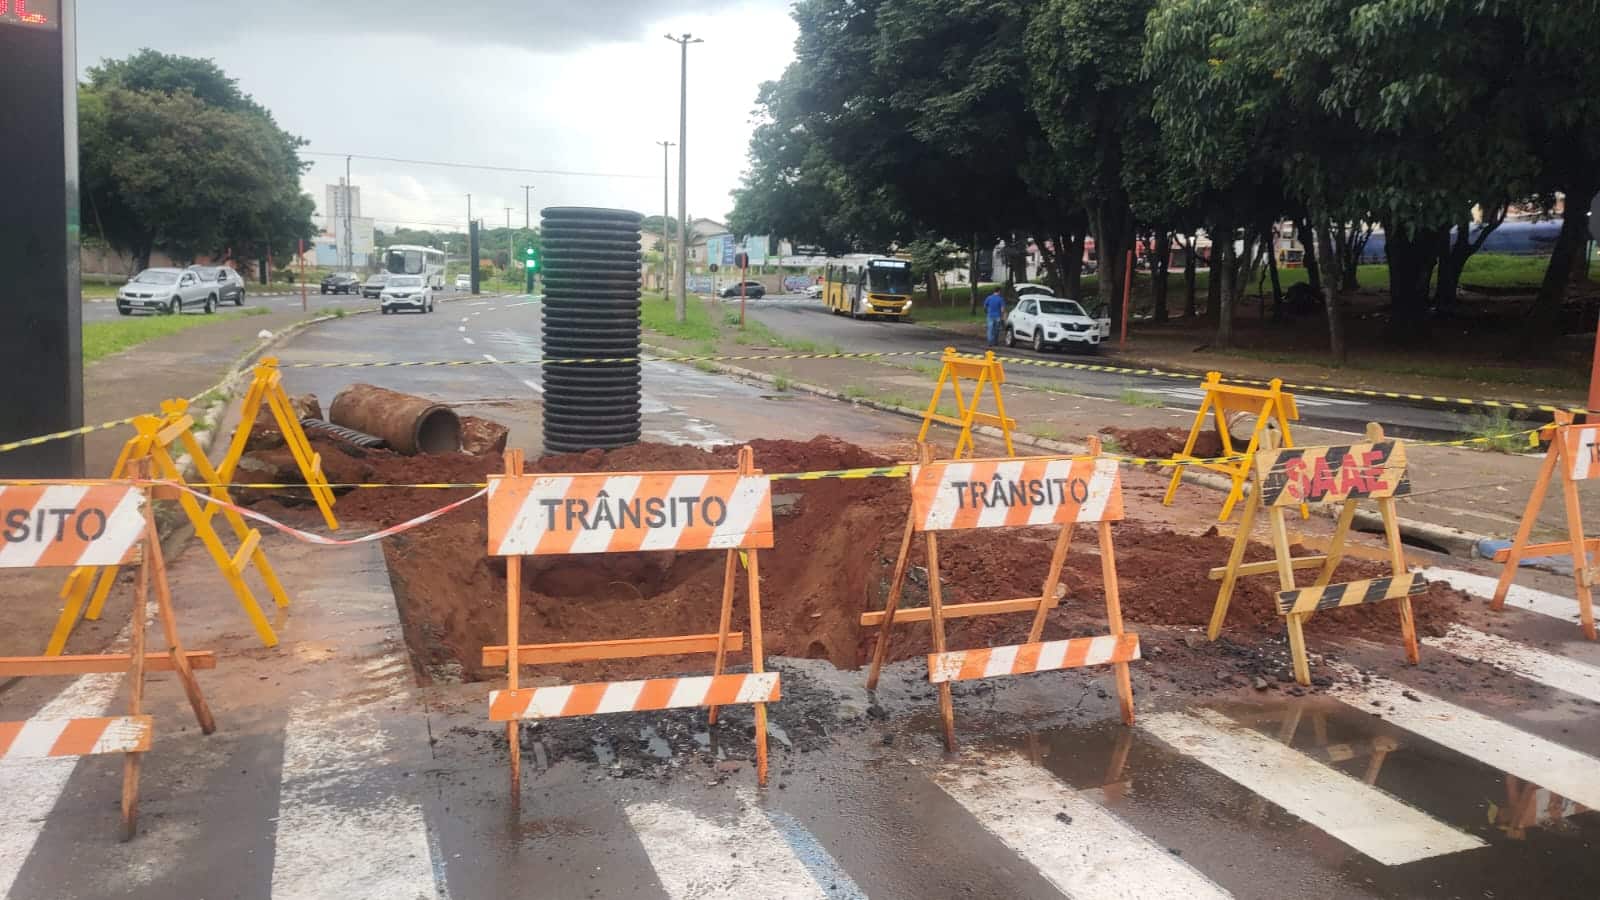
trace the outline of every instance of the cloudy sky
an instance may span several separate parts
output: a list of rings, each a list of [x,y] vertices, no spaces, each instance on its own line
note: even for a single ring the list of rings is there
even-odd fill
[[[323,186],[343,176],[343,153],[606,175],[601,177],[441,168],[354,159],[351,179],[362,191],[362,213],[389,225],[400,223],[464,228],[469,191],[475,216],[503,224],[509,205],[515,225],[523,220],[524,184],[534,184],[533,217],[545,205],[611,206],[658,214],[662,204],[662,150],[653,142],[678,139],[679,49],[662,35],[690,32],[707,42],[689,47],[689,213],[724,218],[745,163],[752,108],[759,83],[777,77],[791,58],[796,29],[788,14],[789,0],[561,0],[324,0],[320,4],[245,0],[78,0],[80,67],[145,48],[213,58],[290,131],[308,139],[315,164],[303,181],[323,211]],[[677,147],[670,163],[672,214],[677,204]]]

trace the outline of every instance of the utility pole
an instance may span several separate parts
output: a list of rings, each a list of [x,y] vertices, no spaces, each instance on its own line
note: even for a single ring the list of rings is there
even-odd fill
[[[514,249],[514,236],[511,230],[510,219],[510,215],[512,211],[512,207],[504,208],[506,215],[506,223],[508,246],[508,260],[507,269],[505,274],[509,276],[512,266],[516,264],[516,259]]]
[[[528,231],[531,227],[531,206],[530,193],[534,186],[530,185],[521,185],[525,192],[525,222],[524,229]]]
[[[670,290],[669,285],[672,271],[669,235],[669,148],[677,145],[669,141],[656,141],[663,149],[663,207],[661,247],[663,258],[663,278],[662,285],[665,292]]]
[[[680,38],[666,35],[667,39],[679,44],[681,53],[680,78],[679,192],[678,199],[678,254],[679,264],[676,274],[675,320],[679,322],[686,322],[686,282],[687,260],[686,197],[686,142],[687,122],[686,115],[687,93],[687,48],[689,44],[704,42],[688,33],[683,33]]]
[[[346,174],[344,184],[344,205],[345,271],[353,270],[353,234],[352,229],[351,178],[351,156],[346,157]]]

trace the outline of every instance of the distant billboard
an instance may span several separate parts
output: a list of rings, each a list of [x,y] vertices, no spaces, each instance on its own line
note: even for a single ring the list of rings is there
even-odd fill
[[[374,218],[352,217],[350,221],[350,230],[354,238],[354,245],[350,249],[354,256],[359,257],[372,253],[376,249],[375,240],[375,222]],[[342,249],[346,247],[345,228],[345,220],[341,218],[335,220],[335,242]]]
[[[753,235],[746,238],[746,252],[751,266],[763,266],[769,261],[768,250],[770,242],[769,235]]]

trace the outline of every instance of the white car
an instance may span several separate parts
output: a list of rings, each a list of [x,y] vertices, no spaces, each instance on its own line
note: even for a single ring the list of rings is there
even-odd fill
[[[190,307],[200,307],[208,314],[214,312],[219,302],[217,282],[202,280],[196,271],[173,268],[150,268],[142,271],[119,290],[116,301],[120,315],[130,315],[135,309],[168,314],[177,314]]]
[[[807,298],[814,299],[820,298],[822,294],[822,285],[814,283],[805,287],[802,292]]]
[[[380,310],[385,315],[405,308],[425,313],[434,311],[434,301],[432,289],[421,275],[392,275],[388,280],[380,296]]]
[[[457,290],[470,290],[471,286],[471,279],[469,274],[458,274],[455,279],[453,287]]]
[[[1109,318],[1090,317],[1075,300],[1058,298],[1044,285],[1022,284],[1017,286],[1019,300],[1006,319],[1003,339],[1009,348],[1027,340],[1037,352],[1049,346],[1065,347],[1075,345],[1090,349],[1097,348],[1102,341],[1109,338],[1111,325]]]

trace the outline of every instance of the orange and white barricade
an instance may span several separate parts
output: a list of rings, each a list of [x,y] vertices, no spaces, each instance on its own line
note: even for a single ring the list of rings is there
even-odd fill
[[[1275,435],[1269,435],[1266,447],[1251,459],[1252,492],[1247,499],[1227,565],[1210,570],[1210,578],[1222,581],[1208,628],[1208,639],[1215,640],[1221,631],[1237,580],[1241,576],[1277,573],[1280,589],[1275,597],[1280,616],[1284,615],[1297,683],[1311,684],[1303,625],[1317,611],[1395,599],[1407,658],[1413,665],[1420,661],[1410,597],[1427,589],[1421,572],[1407,572],[1394,498],[1411,493],[1403,443],[1385,438],[1379,425],[1368,424],[1366,444],[1278,449]],[[1330,585],[1331,577],[1344,555],[1344,547],[1361,500],[1375,501],[1382,519],[1391,569],[1391,575]],[[1326,555],[1292,556],[1285,511],[1308,504],[1343,504]],[[1258,562],[1242,562],[1257,514],[1263,508],[1268,516],[1274,559]],[[1320,569],[1312,586],[1297,587],[1295,569]]]
[[[887,655],[892,627],[897,623],[931,621],[933,651],[928,657],[929,681],[938,685],[940,711],[947,748],[955,749],[951,682],[1104,664],[1114,667],[1123,722],[1132,724],[1134,711],[1128,662],[1140,658],[1138,635],[1124,632],[1110,524],[1124,517],[1119,472],[1116,461],[1099,457],[1099,441],[1092,438],[1090,458],[1038,457],[934,462],[927,444],[918,445],[920,462],[911,469],[912,503],[884,611],[863,613],[861,625],[880,629],[866,686],[874,690]],[[937,533],[980,528],[1054,526],[1060,530],[1039,596],[947,605],[943,604]],[[1050,641],[1041,640],[1047,614],[1059,603],[1057,588],[1076,524],[1096,524],[1105,590],[1109,635]],[[1034,613],[1027,643],[954,651],[946,647],[945,619],[1017,612]],[[914,534],[926,534],[929,607],[899,610]]]
[[[714,725],[718,705],[754,703],[758,783],[765,785],[768,771],[765,703],[780,700],[779,674],[765,672],[761,627],[759,550],[774,546],[770,481],[754,468],[751,449],[743,448],[737,470],[544,475],[524,473],[521,451],[507,451],[506,474],[490,476],[488,492],[488,554],[507,558],[507,645],[484,647],[483,665],[507,665],[507,689],[490,693],[490,720],[507,722],[513,801],[520,797],[519,723],[523,720],[705,706]],[[520,644],[521,557],[531,555],[661,551],[724,550],[727,558],[718,631],[706,634],[535,645]],[[712,675],[520,688],[520,666],[684,654],[715,653]],[[730,630],[740,555],[746,559],[750,630],[751,673],[725,674],[726,653],[742,649],[745,635]]]
[[[135,832],[141,758],[151,745],[153,719],[142,710],[147,672],[176,671],[204,734],[216,729],[193,670],[215,668],[215,657],[209,652],[185,652],[178,637],[162,553],[146,491],[132,481],[78,482],[42,482],[0,486],[0,568],[21,568],[137,565],[136,590],[130,617],[128,652],[87,655],[52,655],[32,657],[0,657],[0,678],[125,672],[128,676],[129,699],[127,715],[57,720],[0,721],[0,764],[18,760],[114,753],[125,754],[121,803],[121,838],[128,841]],[[165,655],[147,655],[145,629],[152,580],[157,602],[157,615],[170,649]]]
[[[1600,566],[1590,565],[1590,554],[1600,551],[1600,539],[1585,538],[1576,482],[1600,477],[1600,424],[1575,425],[1570,414],[1557,411],[1554,424],[1546,431],[1551,437],[1550,446],[1511,546],[1495,553],[1493,560],[1505,564],[1490,607],[1497,611],[1502,609],[1521,560],[1527,556],[1558,554],[1571,556],[1582,632],[1589,641],[1597,638],[1591,589],[1600,575]],[[1553,475],[1560,473],[1568,539],[1545,543],[1530,544],[1529,539]]]

